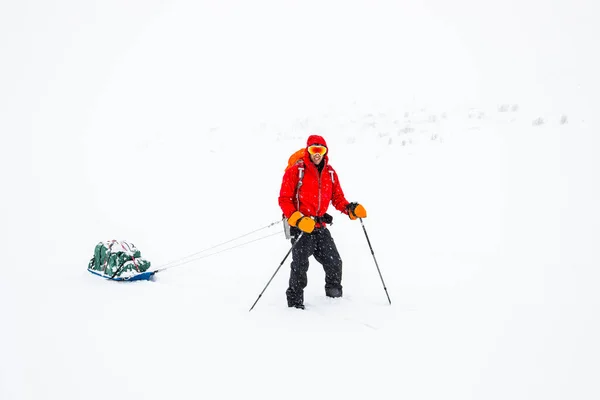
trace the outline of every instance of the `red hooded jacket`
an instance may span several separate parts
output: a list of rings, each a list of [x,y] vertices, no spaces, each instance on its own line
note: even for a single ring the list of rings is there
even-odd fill
[[[347,215],[346,207],[349,203],[345,197],[336,173],[328,163],[328,151],[322,160],[323,167],[320,173],[316,165],[310,160],[310,154],[306,150],[302,163],[298,163],[287,169],[283,177],[279,198],[279,204],[286,218],[288,218],[298,209],[304,216],[321,217],[326,213],[330,203],[338,210]],[[307,147],[314,144],[319,144],[327,147],[325,140],[319,135],[310,135],[307,141]],[[299,168],[304,168],[302,184],[298,189],[298,200],[296,196],[296,191],[300,177]],[[318,227],[325,226],[325,223],[316,223]]]

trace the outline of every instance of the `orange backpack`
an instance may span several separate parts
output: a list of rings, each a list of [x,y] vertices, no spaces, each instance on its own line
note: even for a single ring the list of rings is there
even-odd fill
[[[289,157],[288,164],[285,170],[289,169],[291,167],[297,163],[302,161],[305,154],[305,148],[302,148],[295,152]]]

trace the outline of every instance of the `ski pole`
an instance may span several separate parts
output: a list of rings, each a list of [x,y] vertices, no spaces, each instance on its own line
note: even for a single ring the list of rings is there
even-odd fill
[[[294,248],[298,243],[303,235],[304,232],[301,232],[301,233],[288,251],[287,253],[277,268],[272,276],[269,280],[264,288],[252,306],[249,311],[253,311],[252,310],[255,306],[269,285],[287,258]]]
[[[390,298],[385,284],[379,267],[370,241],[365,227],[362,218],[359,218],[364,232],[369,246],[373,257],[381,280],[388,300],[390,305],[391,305],[391,300]]]

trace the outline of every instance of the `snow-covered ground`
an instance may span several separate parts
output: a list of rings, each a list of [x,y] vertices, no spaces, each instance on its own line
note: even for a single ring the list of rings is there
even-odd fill
[[[599,367],[600,198],[598,69],[594,39],[600,36],[596,21],[600,11],[593,1],[520,2],[432,1],[297,2],[73,1],[16,1],[0,5],[0,173],[3,189],[0,204],[0,399],[143,399],[252,398],[561,399],[597,399]],[[333,211],[334,225],[330,228],[344,261],[344,299],[325,298],[322,267],[312,260],[303,311],[287,308],[285,299],[290,259],[285,262],[252,312],[248,311],[290,247],[282,233],[277,197],[286,160],[314,132],[325,137],[347,198],[364,204],[370,216],[363,221],[392,301],[389,305],[361,224]],[[102,280],[85,271],[97,242],[113,238],[131,240],[157,268],[225,242],[188,263],[156,274],[155,282],[115,283]]]

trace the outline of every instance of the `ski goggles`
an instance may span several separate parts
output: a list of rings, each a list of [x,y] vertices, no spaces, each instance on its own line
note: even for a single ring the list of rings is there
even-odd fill
[[[312,145],[307,148],[307,149],[310,155],[320,154],[318,155],[323,156],[325,155],[327,151],[327,147],[319,145]]]

